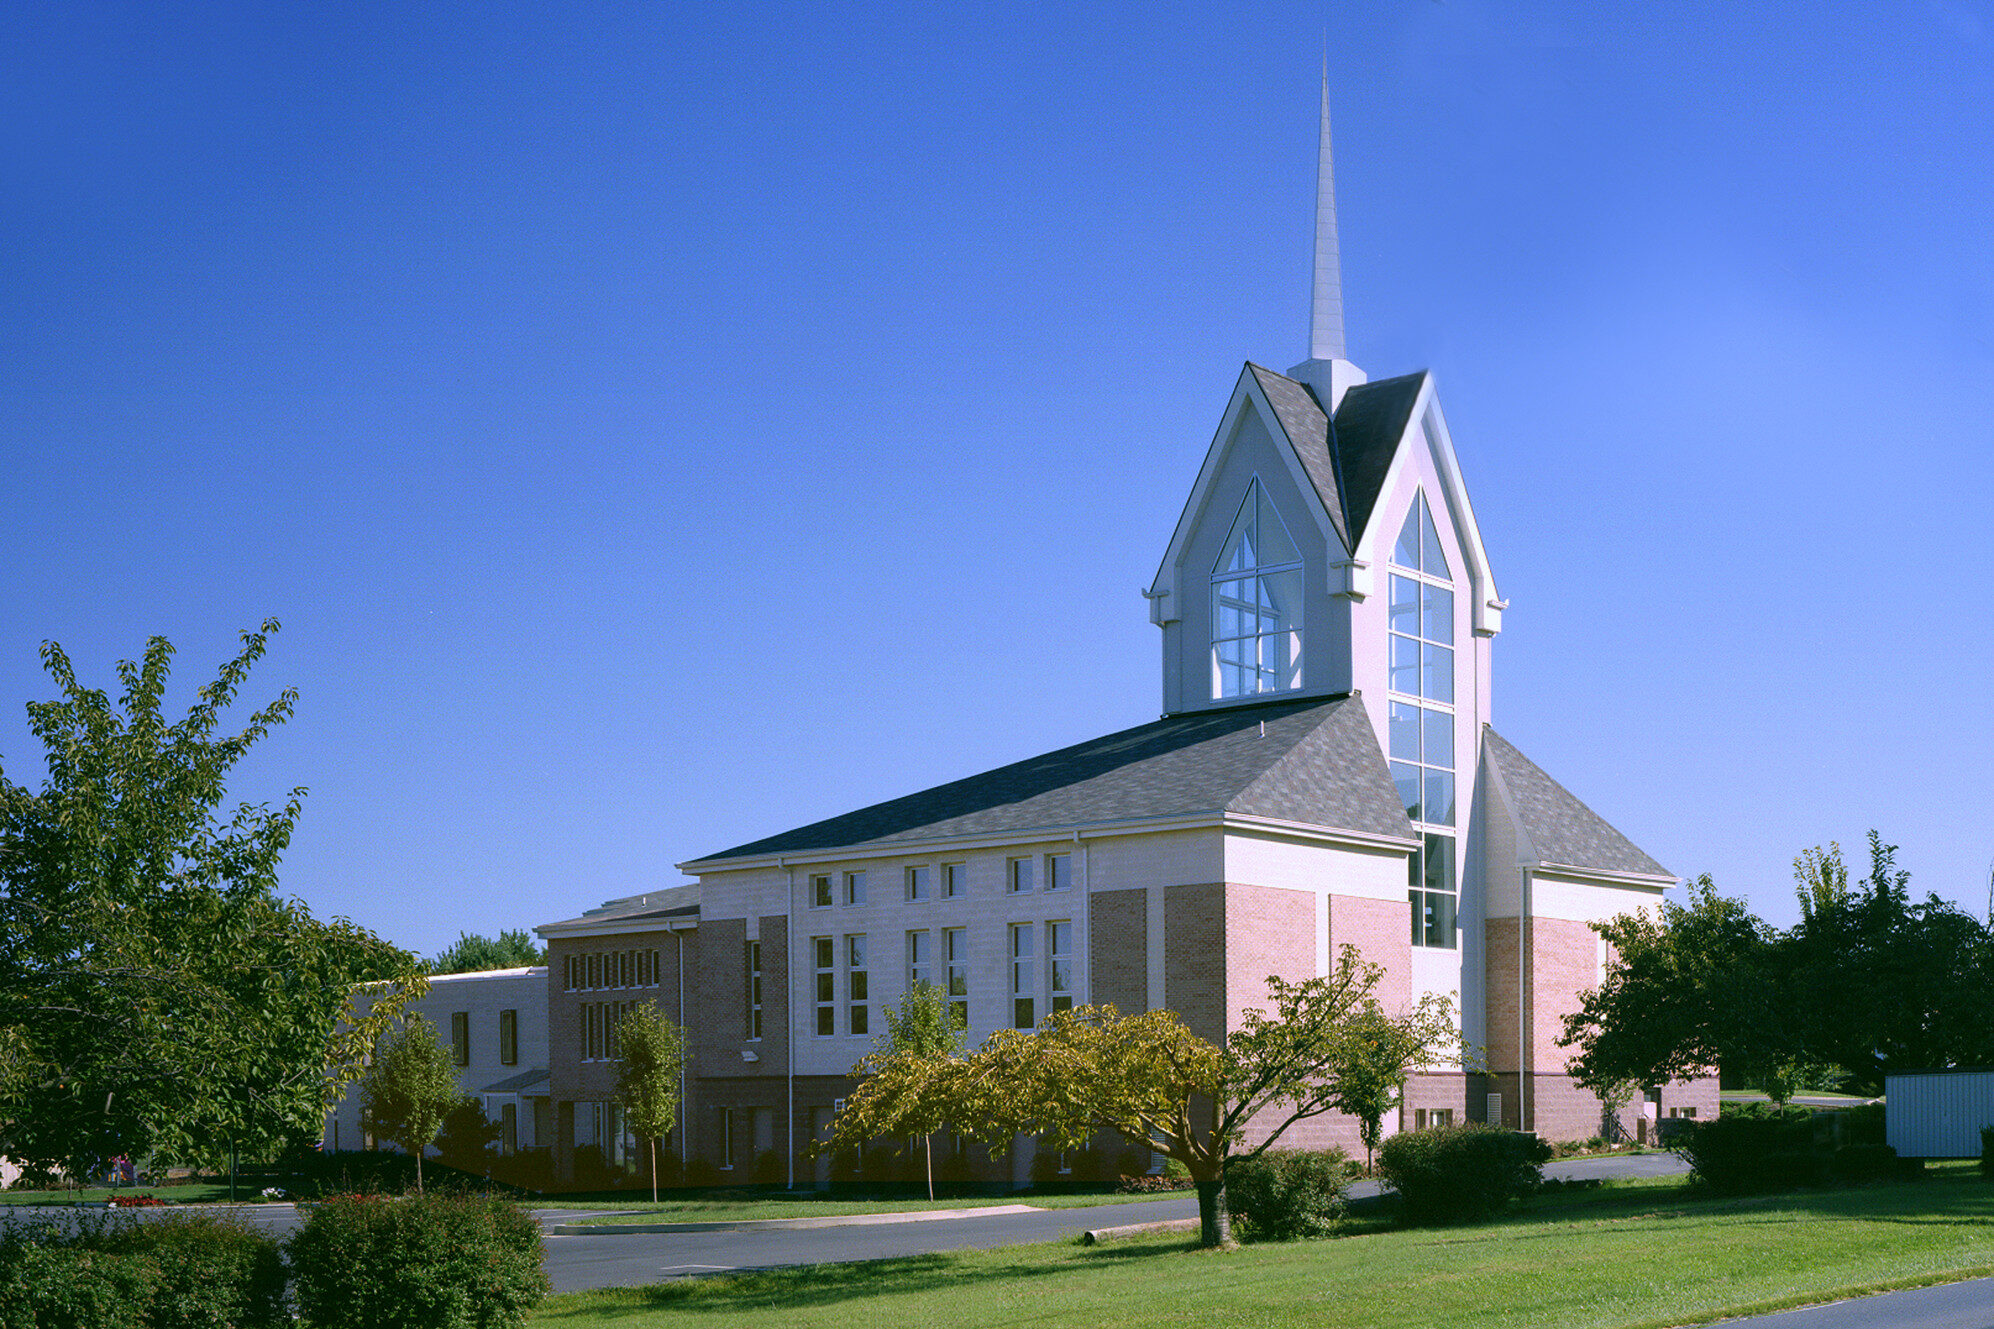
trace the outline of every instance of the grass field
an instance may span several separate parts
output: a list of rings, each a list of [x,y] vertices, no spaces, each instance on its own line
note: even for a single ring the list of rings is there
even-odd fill
[[[801,1194],[793,1198],[777,1195],[743,1199],[716,1198],[668,1202],[584,1221],[604,1225],[688,1222],[745,1221],[963,1209],[1020,1204],[1043,1209],[1075,1208],[1174,1199],[1196,1200],[1194,1190],[1159,1194],[1078,1193],[1069,1195],[1040,1195],[1028,1194],[962,1197],[929,1201],[924,1199],[846,1200]]]
[[[1402,1231],[1374,1224],[1339,1239],[1202,1253],[1178,1238],[1141,1239],[1094,1248],[1066,1244],[932,1255],[550,1297],[535,1317],[536,1329],[640,1329],[711,1322],[732,1326],[847,1325],[857,1318],[915,1324],[1147,1326],[1218,1325],[1401,1329],[1406,1325],[1527,1326],[1660,1327],[1812,1303],[1857,1293],[1994,1273],[1994,1188],[1969,1169],[1953,1168],[1921,1182],[1746,1200],[1699,1200],[1674,1180],[1612,1186],[1574,1196],[1546,1196],[1497,1224]]]

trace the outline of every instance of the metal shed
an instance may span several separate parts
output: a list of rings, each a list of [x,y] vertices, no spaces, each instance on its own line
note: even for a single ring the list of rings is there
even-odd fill
[[[1901,1157],[1918,1158],[1980,1157],[1982,1150],[1980,1129],[1994,1123],[1994,1068],[1965,1068],[1892,1074],[1886,1077],[1886,1141]]]

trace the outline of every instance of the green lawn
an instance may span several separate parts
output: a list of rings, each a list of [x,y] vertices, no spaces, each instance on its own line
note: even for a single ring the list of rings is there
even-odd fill
[[[745,1221],[963,1209],[1021,1204],[1043,1209],[1073,1208],[1196,1197],[1193,1190],[1161,1194],[1126,1194],[1096,1192],[1061,1195],[1029,1194],[961,1197],[928,1201],[924,1199],[891,1199],[879,1200],[820,1198],[808,1193],[790,1197],[779,1194],[744,1198],[719,1197],[695,1200],[673,1200],[584,1222],[605,1225],[687,1222]]]
[[[711,1321],[731,1326],[848,1325],[858,1316],[885,1322],[1128,1326],[1223,1325],[1401,1329],[1407,1325],[1660,1327],[1834,1299],[1859,1291],[1921,1285],[1994,1272],[1994,1188],[1969,1171],[1952,1168],[1920,1183],[1733,1201],[1697,1200],[1671,1180],[1544,1198],[1499,1224],[1405,1231],[1373,1225],[1341,1239],[1206,1253],[1174,1237],[1139,1239],[1092,1248],[1063,1244],[932,1255],[550,1297],[535,1317],[537,1329],[641,1329]]]
[[[182,1184],[151,1187],[145,1186],[105,1188],[0,1191],[0,1205],[66,1205],[80,1202],[103,1202],[112,1195],[152,1195],[170,1203],[226,1203],[229,1198],[229,1187],[225,1181],[218,1185],[209,1183]],[[238,1182],[237,1199],[244,1200],[260,1193],[261,1186]]]

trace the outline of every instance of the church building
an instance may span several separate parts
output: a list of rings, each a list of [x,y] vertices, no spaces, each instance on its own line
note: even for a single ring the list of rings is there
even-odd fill
[[[1109,1002],[1126,1012],[1167,1007],[1216,1042],[1266,999],[1265,978],[1324,975],[1347,943],[1385,971],[1378,998],[1396,1010],[1431,992],[1450,998],[1476,1059],[1416,1076],[1391,1130],[1474,1119],[1569,1139],[1601,1133],[1601,1104],[1568,1076],[1561,1021],[1604,973],[1605,945],[1588,924],[1655,905],[1675,879],[1492,727],[1493,651],[1505,610],[1430,372],[1373,380],[1346,357],[1326,86],[1322,110],[1310,356],[1286,372],[1245,364],[1145,597],[1161,638],[1161,716],[1156,721],[682,863],[698,884],[632,898],[539,931],[549,944],[551,1078],[561,1157],[592,1143],[613,1158],[631,1146],[612,1109],[610,1025],[622,1001],[657,999],[686,1024],[693,1054],[675,1153],[806,1185],[823,1164],[797,1155],[824,1131],[892,1004],[915,981],[943,986],[966,1019],[971,1042],[1071,1006]],[[1629,1115],[1715,1115],[1715,1080],[1659,1087]],[[1355,1121],[1331,1117],[1302,1124],[1286,1137],[1298,1146],[1355,1145]],[[1023,1180],[1030,1150],[1003,1164]]]

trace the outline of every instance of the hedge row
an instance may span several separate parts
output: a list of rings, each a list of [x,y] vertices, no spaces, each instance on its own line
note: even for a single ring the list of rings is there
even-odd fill
[[[311,1205],[305,1223],[283,1244],[232,1215],[173,1213],[142,1220],[118,1213],[0,1224],[0,1329],[278,1329],[291,1323],[292,1297],[306,1324],[342,1329],[517,1329],[548,1290],[537,1223],[510,1202],[464,1196],[433,1195],[396,1200],[351,1196]]]

